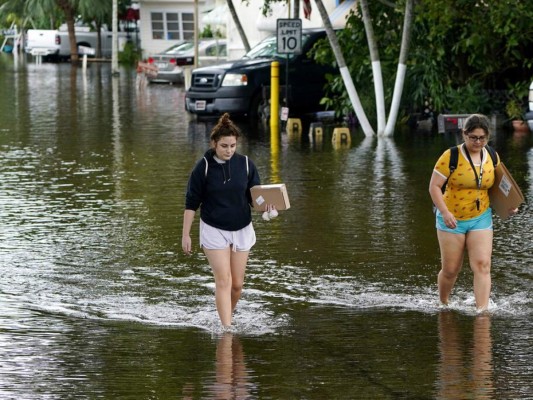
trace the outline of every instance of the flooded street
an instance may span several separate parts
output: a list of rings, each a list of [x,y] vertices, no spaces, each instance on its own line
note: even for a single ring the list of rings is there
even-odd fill
[[[270,222],[253,215],[258,241],[251,253],[243,294],[235,316],[236,333],[219,334],[212,273],[198,245],[198,217],[193,227],[193,255],[187,258],[181,251],[181,227],[188,173],[209,146],[209,133],[215,121],[198,121],[185,113],[183,87],[163,85],[138,85],[135,69],[122,69],[120,76],[112,79],[109,65],[90,64],[86,74],[65,64],[14,64],[11,57],[0,54],[0,399],[451,399],[533,399],[532,285],[533,249],[533,139],[499,131],[493,143],[523,191],[527,202],[519,214],[506,222],[495,217],[491,314],[478,316],[475,311],[470,268],[465,264],[454,291],[452,311],[439,311],[436,281],[440,259],[427,183],[440,152],[454,143],[454,136],[397,131],[395,138],[368,138],[354,130],[350,146],[334,149],[328,129],[322,142],[310,142],[305,128],[302,137],[282,133],[278,146],[271,144],[270,133],[242,122],[238,150],[256,163],[263,183],[286,182],[292,207]]]

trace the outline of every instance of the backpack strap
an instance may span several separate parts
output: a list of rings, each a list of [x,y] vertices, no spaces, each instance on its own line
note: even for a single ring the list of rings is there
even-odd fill
[[[457,167],[458,163],[458,161],[459,151],[458,146],[454,146],[450,148],[450,159],[449,163],[450,177]]]
[[[450,173],[450,176],[457,167],[458,161],[458,148],[459,147],[455,146],[450,148],[451,153],[449,165]],[[496,167],[498,163],[498,157],[496,152],[494,148],[488,145],[485,146],[492,160],[494,167]]]
[[[496,151],[492,147],[487,144],[485,147],[491,157],[493,164],[493,165],[495,168],[498,164],[498,157]]]
[[[444,183],[441,188],[441,190],[443,194],[445,193],[447,184],[450,177],[457,167],[458,161],[459,151],[458,146],[454,146],[449,149],[450,150],[450,154],[449,167],[450,173],[448,177]]]

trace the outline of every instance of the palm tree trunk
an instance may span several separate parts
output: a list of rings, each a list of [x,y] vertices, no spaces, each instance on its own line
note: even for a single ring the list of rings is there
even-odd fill
[[[102,38],[101,40],[102,25],[100,21],[96,21],[97,37],[97,43],[96,54],[96,58],[101,58],[102,56]]]
[[[78,53],[76,36],[75,29],[75,10],[71,4],[68,0],[56,0],[58,5],[64,13],[67,26],[68,30],[70,47],[71,53],[71,63],[76,64],[79,62],[79,57]]]
[[[377,130],[377,134],[379,135],[383,134],[385,130],[386,120],[385,104],[384,95],[382,73],[378,47],[376,42],[369,10],[367,0],[360,0],[360,5],[362,13],[372,65],[374,85],[376,103],[377,121],[378,125]]]
[[[232,16],[234,22],[236,26],[242,41],[245,48],[246,53],[250,50],[250,46],[243,28],[241,24],[237,14],[233,3],[232,0],[227,0],[228,7]]]
[[[352,79],[348,69],[335,33],[328,15],[323,3],[322,0],[315,0],[318,9],[331,46],[347,91],[358,120],[366,136],[371,136],[375,134],[367,118],[359,98]]]
[[[394,133],[394,129],[396,122],[405,80],[407,56],[408,54],[410,43],[410,38],[413,16],[413,0],[407,0],[406,3],[401,47],[397,73],[389,117],[387,123],[385,130],[385,135],[390,136]]]

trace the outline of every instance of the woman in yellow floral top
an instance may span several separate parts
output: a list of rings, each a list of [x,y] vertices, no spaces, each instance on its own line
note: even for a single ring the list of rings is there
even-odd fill
[[[456,169],[451,174],[449,165],[451,150],[447,150],[441,155],[434,168],[428,190],[436,207],[436,225],[441,257],[441,269],[438,275],[438,285],[440,302],[447,306],[450,295],[462,266],[465,249],[467,250],[470,266],[474,274],[474,295],[478,313],[487,310],[491,288],[491,278],[490,274],[493,238],[492,213],[489,202],[488,190],[494,183],[494,164],[488,151],[485,147],[490,135],[490,122],[486,116],[474,113],[465,121],[462,133],[464,141],[459,147],[459,155]],[[448,179],[444,195],[441,188]]]

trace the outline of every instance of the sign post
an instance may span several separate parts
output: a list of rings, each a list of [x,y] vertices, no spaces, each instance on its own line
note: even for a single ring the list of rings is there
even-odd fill
[[[277,38],[277,52],[280,54],[287,54],[285,70],[286,75],[285,84],[285,106],[288,107],[289,93],[289,55],[294,54],[300,54],[302,51],[302,19],[277,19],[277,28],[276,32]],[[288,116],[288,110],[283,114]]]

